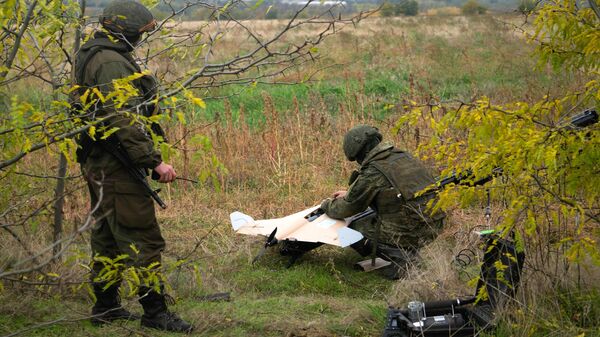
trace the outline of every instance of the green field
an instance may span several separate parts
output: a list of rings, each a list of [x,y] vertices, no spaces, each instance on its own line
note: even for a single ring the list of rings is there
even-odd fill
[[[423,264],[411,270],[406,279],[390,282],[376,273],[362,273],[352,266],[362,258],[352,250],[324,246],[304,256],[297,264],[286,270],[287,261],[272,248],[255,266],[250,263],[263,245],[263,239],[236,235],[229,225],[229,213],[238,210],[259,219],[283,216],[317,204],[336,190],[343,189],[354,164],[345,162],[340,140],[350,126],[368,122],[382,129],[385,139],[413,152],[428,135],[408,128],[392,131],[408,102],[444,101],[455,105],[485,95],[498,105],[518,100],[529,102],[576,87],[590,79],[585,75],[572,76],[537,64],[532,46],[516,27],[531,30],[518,16],[485,16],[469,17],[372,18],[330,37],[319,48],[320,59],[278,79],[300,82],[294,85],[236,85],[201,93],[207,104],[206,109],[184,107],[187,124],[167,122],[168,138],[177,141],[177,150],[170,159],[180,175],[195,179],[205,170],[215,170],[212,154],[226,167],[202,184],[179,182],[162,187],[161,195],[170,207],[157,213],[167,245],[164,258],[172,296],[177,300],[172,309],[196,326],[195,336],[293,336],[297,337],[340,336],[378,336],[382,332],[388,305],[403,306],[412,299],[434,300],[473,295],[474,287],[467,283],[479,273],[477,263],[461,268],[450,262],[464,247],[479,252],[479,241],[471,232],[484,224],[485,198],[474,200],[468,208],[450,210],[449,223],[438,239],[423,250]],[[86,321],[93,302],[81,284],[89,279],[85,267],[89,261],[88,233],[76,236],[63,261],[51,267],[60,277],[60,284],[35,286],[36,282],[57,280],[52,275],[4,281],[0,290],[0,336],[22,331],[23,336],[177,336],[139,327],[139,322],[121,322],[98,328]],[[498,329],[488,336],[600,336],[599,267],[569,267],[563,280],[574,286],[556,293],[553,281],[545,276],[543,256],[530,256],[515,309],[502,314]],[[80,178],[68,181],[69,194],[64,209],[67,233],[72,232],[88,212],[87,192]],[[52,196],[46,180],[20,176],[0,193],[0,209],[7,209],[13,197],[25,188],[40,192],[29,201],[36,204]],[[23,230],[31,249],[45,247],[52,237],[50,206],[44,208],[40,217]],[[30,158],[17,169],[41,175],[58,160],[56,150]],[[21,247],[2,231],[0,265],[5,266],[22,257]],[[45,105],[48,96],[20,84],[14,87],[17,93]],[[232,300],[212,302],[202,300],[202,296],[229,291]],[[124,305],[139,314],[141,310],[134,297],[123,295]],[[492,191],[492,210],[503,207]],[[79,175],[77,164],[69,164],[69,175]],[[426,161],[436,174],[444,169]],[[491,223],[499,223],[499,213],[493,212]],[[308,82],[302,76],[320,70]],[[207,138],[213,149],[202,147]],[[177,267],[173,265],[185,257],[184,263]],[[550,265],[563,268],[559,260]]]

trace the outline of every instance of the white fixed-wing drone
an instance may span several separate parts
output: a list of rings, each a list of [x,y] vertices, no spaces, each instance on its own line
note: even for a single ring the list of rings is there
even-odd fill
[[[255,220],[251,217],[243,213],[237,211],[230,214],[231,223],[234,231],[238,233],[255,236],[258,235],[266,236],[267,240],[263,249],[254,260],[255,261],[263,254],[265,249],[278,243],[286,240],[300,242],[321,243],[333,245],[341,247],[346,247],[362,239],[363,235],[359,232],[347,227],[352,221],[372,213],[370,209],[364,212],[343,220],[333,219],[327,216],[319,206],[315,206],[282,218],[263,220]]]

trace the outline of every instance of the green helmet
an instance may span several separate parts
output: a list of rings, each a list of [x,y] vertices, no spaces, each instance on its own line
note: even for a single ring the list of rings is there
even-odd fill
[[[114,34],[121,34],[127,37],[134,37],[139,36],[145,32],[151,31],[156,27],[156,23],[150,11],[145,6],[138,2],[131,0],[114,0],[106,6],[99,18],[99,21],[105,29]]]
[[[366,125],[358,125],[349,130],[344,137],[343,147],[346,158],[350,161],[357,161],[360,163],[367,153],[380,143],[382,139],[382,136],[378,129],[374,127]]]

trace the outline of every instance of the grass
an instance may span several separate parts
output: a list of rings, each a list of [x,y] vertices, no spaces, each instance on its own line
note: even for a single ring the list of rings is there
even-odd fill
[[[357,257],[349,251],[342,252],[330,249],[323,249],[305,257],[302,262],[288,269],[284,268],[286,261],[273,252],[267,253],[256,266],[249,265],[245,252],[211,259],[208,266],[201,262],[197,264],[210,280],[207,284],[190,286],[190,274],[184,268],[179,275],[172,274],[171,284],[177,291],[178,303],[173,309],[195,324],[198,335],[215,336],[318,336],[327,335],[366,336],[375,335],[383,324],[385,301],[374,296],[374,290],[382,293],[391,287],[392,282],[381,280],[378,276],[359,273],[352,269],[350,262]],[[5,292],[3,303],[0,307],[0,332],[7,333],[28,327],[32,321],[41,322],[51,321],[66,317],[71,321],[84,316],[90,306],[90,300],[80,293],[68,293],[64,296],[44,295],[44,290],[39,293],[26,295],[22,306],[14,307],[16,298]],[[97,328],[84,321],[74,321],[37,329],[26,334],[33,336],[65,335],[120,336],[128,329],[138,330],[138,322],[123,323]],[[232,302],[204,302],[197,299],[216,290],[231,292]],[[141,312],[133,299],[126,299],[125,305],[137,312]],[[143,329],[142,332],[157,336],[177,335]],[[240,246],[245,246],[244,240],[240,238]],[[259,248],[258,243],[254,241],[252,247]]]
[[[585,76],[570,78],[549,69],[533,72],[532,48],[500,20],[516,20],[510,17],[486,18],[437,18],[379,19],[360,24],[356,30],[344,30],[320,47],[321,62],[299,70],[300,75],[332,63],[338,64],[319,73],[311,82],[290,86],[234,86],[210,93],[227,99],[207,99],[206,110],[186,110],[188,125],[171,124],[168,128],[169,139],[178,140],[179,151],[172,159],[179,174],[192,178],[212,164],[205,157],[193,158],[201,149],[185,134],[202,134],[211,138],[214,153],[230,172],[217,177],[222,188],[217,190],[211,182],[198,185],[182,182],[162,187],[161,194],[170,208],[157,212],[168,247],[163,255],[166,266],[185,256],[187,263],[167,275],[178,303],[173,309],[196,325],[198,336],[380,336],[387,305],[403,306],[413,299],[438,300],[473,294],[474,289],[466,284],[477,274],[477,265],[460,268],[450,262],[464,248],[477,249],[477,241],[470,232],[483,222],[482,203],[474,202],[471,208],[451,211],[449,224],[437,240],[422,251],[424,262],[400,282],[387,281],[375,273],[361,273],[351,266],[362,258],[351,250],[322,247],[304,256],[294,267],[285,269],[287,261],[271,249],[255,266],[250,263],[264,242],[260,239],[235,235],[228,224],[228,214],[237,209],[258,218],[280,217],[313,205],[343,187],[354,166],[344,160],[340,142],[346,129],[361,122],[379,126],[386,139],[412,151],[417,145],[417,131],[404,129],[397,135],[390,132],[406,101],[465,100],[485,94],[500,104],[518,100],[532,101],[544,95],[556,93],[587,80]],[[600,323],[597,267],[582,271],[580,283],[572,269],[564,269],[557,258],[559,285],[546,280],[545,262],[531,256],[517,308],[503,316],[497,336],[542,336],[554,334],[597,336]],[[177,336],[139,328],[137,322],[115,324],[96,329],[84,319],[92,304],[85,290],[64,285],[35,288],[22,283],[30,279],[3,283],[4,291],[0,292],[0,335],[6,334],[64,317],[67,321],[26,331],[25,336],[119,336],[126,335]],[[0,210],[10,209],[18,201],[34,208],[51,198],[47,180],[11,175],[2,176],[7,186],[0,194]],[[52,267],[65,281],[82,282],[87,279],[88,233],[76,239],[67,263]],[[43,211],[21,228],[27,247],[37,251],[51,240],[52,211],[44,206]],[[73,180],[65,208],[67,234],[81,221],[89,205],[80,180]],[[19,169],[27,172],[48,174],[55,171],[56,153],[28,157]],[[16,262],[24,255],[22,247],[2,231],[0,266]],[[199,297],[216,292],[231,292],[231,302],[204,302]],[[48,97],[16,85],[14,92],[38,102]],[[4,214],[2,221],[18,221],[21,209]],[[136,299],[124,298],[126,306],[140,313]],[[80,174],[74,163],[68,168],[71,175]],[[496,199],[493,210],[503,206]]]

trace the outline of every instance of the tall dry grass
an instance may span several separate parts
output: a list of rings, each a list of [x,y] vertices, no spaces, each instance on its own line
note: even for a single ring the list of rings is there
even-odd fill
[[[168,246],[164,254],[167,264],[185,256],[191,263],[168,276],[180,298],[193,296],[199,292],[249,291],[232,276],[244,270],[261,244],[259,239],[235,236],[230,228],[228,214],[238,209],[257,218],[279,217],[315,205],[335,191],[346,187],[346,180],[355,166],[344,159],[341,143],[345,131],[357,124],[370,124],[379,127],[386,140],[412,152],[428,137],[426,114],[415,129],[402,129],[393,134],[394,122],[405,112],[404,106],[408,101],[426,102],[433,99],[468,99],[484,93],[500,103],[518,99],[532,100],[549,92],[557,92],[585,78],[553,78],[550,72],[534,75],[530,70],[533,62],[526,58],[531,49],[504,24],[476,18],[451,17],[442,19],[425,17],[368,20],[353,30],[345,29],[321,48],[322,61],[286,75],[286,79],[299,80],[306,73],[331,63],[339,64],[319,73],[308,94],[301,96],[291,89],[284,98],[275,98],[270,87],[258,87],[250,95],[261,98],[259,108],[237,103],[235,93],[211,110],[214,114],[206,118],[192,118],[187,125],[172,124],[167,127],[169,139],[178,140],[177,153],[171,160],[180,176],[194,178],[201,171],[211,167],[210,155],[214,154],[227,169],[227,174],[218,174],[219,189],[209,180],[201,185],[182,181],[163,187],[161,194],[170,208],[157,212]],[[593,299],[580,295],[597,288],[598,268],[568,265],[558,252],[541,253],[542,249],[531,244],[515,311],[506,314],[506,318],[517,325],[507,335],[524,336],[553,324],[565,324],[570,332],[578,331],[576,319],[594,319]],[[412,299],[433,300],[473,294],[466,282],[478,274],[477,263],[463,268],[451,262],[466,247],[478,253],[478,241],[472,232],[484,224],[484,200],[478,200],[470,208],[450,210],[448,225],[438,239],[422,250],[423,263],[411,270],[407,277],[384,291],[389,304],[402,305]],[[12,200],[25,192],[35,194],[25,199],[26,209],[41,207],[42,213],[18,231],[24,242],[20,243],[3,234],[0,244],[2,265],[19,262],[26,254],[22,248],[40,252],[51,240],[51,213],[48,206],[40,207],[51,197],[49,187],[54,181],[7,174],[2,203],[5,210]],[[87,271],[80,266],[88,263],[88,232],[76,238],[64,261],[47,268],[62,275],[59,286],[38,288],[22,304],[35,302],[38,296],[51,296],[58,292],[89,304],[85,291],[73,292],[69,282],[87,282]],[[67,183],[74,192],[68,195],[65,205],[66,233],[71,233],[83,220],[88,208],[87,193],[79,178]],[[51,149],[49,153],[27,157],[17,170],[52,175],[56,170],[57,150]],[[232,37],[215,54],[224,56],[245,43]],[[328,264],[340,252],[324,249],[311,258]],[[31,285],[21,281],[4,284],[19,294],[30,294]],[[213,149],[207,153],[192,138],[200,133],[212,141]],[[569,294],[577,309],[563,315],[566,300],[561,299],[557,292]],[[25,307],[14,305],[14,299],[1,309],[3,314],[11,315]],[[498,223],[502,203],[494,198],[492,224]],[[331,83],[337,84],[338,94],[330,96],[318,89]],[[257,22],[266,35],[280,22]],[[184,68],[198,60],[170,63],[170,70]],[[374,80],[389,78],[380,91],[370,89]],[[391,95],[384,90],[389,83],[403,87]],[[553,233],[544,233],[539,242],[547,247]],[[77,165],[71,162],[68,175],[77,176],[79,172]],[[432,171],[437,174],[442,169],[427,161]],[[358,256],[348,255],[342,261],[357,260]],[[168,64],[164,61],[156,66],[160,70]],[[209,319],[216,314],[208,312],[205,318]],[[192,117],[197,112],[187,111]]]

